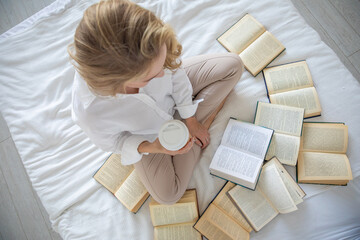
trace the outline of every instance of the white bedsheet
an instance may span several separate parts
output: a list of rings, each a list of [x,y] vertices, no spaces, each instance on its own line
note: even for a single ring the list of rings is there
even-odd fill
[[[0,109],[9,127],[12,136],[34,188],[48,213],[53,227],[65,239],[152,239],[153,229],[149,215],[148,202],[135,214],[130,213],[104,188],[99,185],[92,177],[108,155],[95,147],[86,137],[79,127],[75,126],[70,117],[71,88],[74,70],[69,62],[66,47],[72,40],[73,34],[82,13],[93,1],[67,1],[56,2],[0,37]],[[246,0],[238,1],[225,0],[191,1],[181,0],[175,1],[155,0],[151,1],[137,1],[143,6],[151,10],[174,27],[183,46],[183,58],[200,54],[226,51],[215,39],[243,15],[248,12],[257,19],[286,46],[286,51],[270,64],[274,65],[306,59],[315,83],[322,106],[322,116],[310,120],[345,122],[349,127],[349,142],[348,153],[354,177],[360,176],[360,86],[331,49],[322,42],[318,34],[308,26],[289,1],[279,1],[275,0],[259,1]],[[360,198],[359,177],[346,187],[326,187],[318,185],[301,185],[307,193],[307,198],[294,213],[279,216],[258,233],[251,233],[252,239],[323,239],[360,238]],[[212,140],[211,144],[203,153],[189,186],[197,188],[201,213],[225,182],[210,176],[208,167],[230,116],[253,122],[256,101],[267,101],[265,88],[261,74],[254,78],[246,71],[210,129]],[[287,167],[293,174],[296,169]]]

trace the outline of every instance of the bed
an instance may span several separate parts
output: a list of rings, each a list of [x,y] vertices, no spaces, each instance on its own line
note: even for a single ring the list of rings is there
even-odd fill
[[[85,9],[96,1],[59,0],[0,36],[0,110],[9,127],[13,139],[34,188],[49,215],[52,226],[64,239],[152,239],[153,231],[147,201],[137,214],[130,213],[115,197],[92,178],[109,154],[98,149],[72,121],[70,112],[71,92],[74,70],[68,59],[66,48],[71,41],[76,27]],[[311,121],[344,122],[349,128],[349,144],[347,154],[350,160],[354,179],[345,187],[301,184],[307,195],[305,201],[299,205],[299,211],[279,216],[257,233],[251,233],[251,239],[360,239],[360,87],[359,83],[343,65],[335,54],[306,23],[289,0],[243,1],[219,0],[196,1],[184,0],[172,1],[162,0],[146,1],[136,0],[140,5],[153,11],[165,21],[173,26],[183,47],[183,58],[195,55],[226,51],[215,39],[246,13],[250,13],[258,20],[285,45],[286,50],[269,65],[276,65],[306,59],[317,89],[322,107],[322,116],[311,119]],[[194,172],[189,188],[197,188],[200,212],[202,212],[225,182],[209,175],[209,165],[230,116],[252,123],[257,101],[267,101],[265,86],[261,74],[255,77],[245,72],[210,129],[212,142],[203,153],[200,162]],[[295,168],[287,167],[291,174],[295,174]]]

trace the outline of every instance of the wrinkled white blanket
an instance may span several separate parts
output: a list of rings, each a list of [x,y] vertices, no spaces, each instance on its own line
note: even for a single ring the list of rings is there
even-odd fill
[[[136,215],[129,212],[104,188],[99,185],[92,177],[108,155],[95,147],[78,127],[71,121],[70,112],[71,92],[74,70],[69,61],[66,48],[71,41],[76,27],[84,11],[93,1],[64,0],[56,2],[9,31],[0,36],[0,109],[9,127],[12,136],[34,188],[48,213],[53,227],[65,239],[152,239],[153,229],[149,216],[148,201]],[[286,46],[286,51],[273,61],[273,65],[306,59],[315,83],[322,106],[322,116],[310,120],[345,122],[349,127],[349,142],[348,153],[354,177],[360,176],[360,85],[330,48],[322,42],[318,34],[308,26],[290,2],[273,0],[255,1],[208,0],[194,1],[187,0],[169,1],[165,0],[138,1],[140,5],[151,10],[174,27],[183,46],[183,58],[195,55],[226,51],[215,39],[247,12],[258,20]],[[302,185],[308,196],[296,212],[279,216],[258,233],[251,233],[252,239],[338,239],[345,236],[359,236],[360,228],[360,198],[359,177],[346,187],[328,187],[313,185]],[[265,88],[261,74],[254,78],[246,71],[210,129],[212,142],[203,153],[200,163],[196,168],[189,187],[197,187],[201,213],[225,182],[210,176],[208,167],[230,116],[246,121],[253,121],[256,101],[267,101]],[[294,173],[294,168],[288,167],[289,171]]]

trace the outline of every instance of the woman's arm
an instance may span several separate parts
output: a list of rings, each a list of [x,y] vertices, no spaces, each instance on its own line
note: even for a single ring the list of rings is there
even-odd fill
[[[196,143],[204,149],[208,145],[210,141],[210,136],[206,127],[202,124],[198,122],[194,115],[196,112],[198,105],[198,103],[202,101],[202,99],[197,100],[193,102],[192,97],[193,91],[192,86],[184,69],[180,68],[173,74],[173,91],[172,95],[176,104],[175,109],[179,111],[180,116],[184,119],[186,124],[189,129],[191,135],[196,137]]]
[[[177,151],[170,151],[164,148],[160,143],[158,138],[153,142],[152,143],[147,141],[142,142],[138,147],[138,152],[141,153],[161,153],[171,155],[183,154],[186,153],[192,148],[195,141],[195,137],[192,137],[190,141],[181,149]]]
[[[198,121],[194,116],[197,109],[198,104],[203,100],[201,99],[194,101],[192,99],[193,90],[189,79],[184,69],[180,68],[173,74],[173,91],[172,95],[176,104],[175,108],[179,113],[182,118],[185,119],[185,123],[189,130],[191,135],[196,137],[195,143],[199,145],[203,150],[210,142],[210,135],[206,127]]]
[[[195,113],[197,109],[198,105],[204,99],[198,99],[193,101],[192,97],[193,91],[192,86],[188,77],[186,74],[185,70],[181,68],[179,68],[172,76],[172,81],[173,87],[172,96],[174,100],[176,105],[175,108],[179,113],[181,117],[181,118],[186,119],[190,117],[194,116]]]

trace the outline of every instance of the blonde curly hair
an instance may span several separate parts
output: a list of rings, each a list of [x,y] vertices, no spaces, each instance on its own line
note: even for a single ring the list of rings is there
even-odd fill
[[[159,56],[161,47],[165,44],[167,49],[167,53],[164,68],[174,70],[181,66],[181,61],[177,58],[181,55],[182,47],[177,40],[173,30],[170,26],[164,23],[151,12],[127,0],[109,0],[107,1],[102,1],[89,7],[85,12],[76,30],[73,43],[68,46],[68,53],[73,60],[72,62],[79,73],[93,90],[114,95],[120,91],[126,93],[126,83],[142,78],[147,74],[154,59]]]

